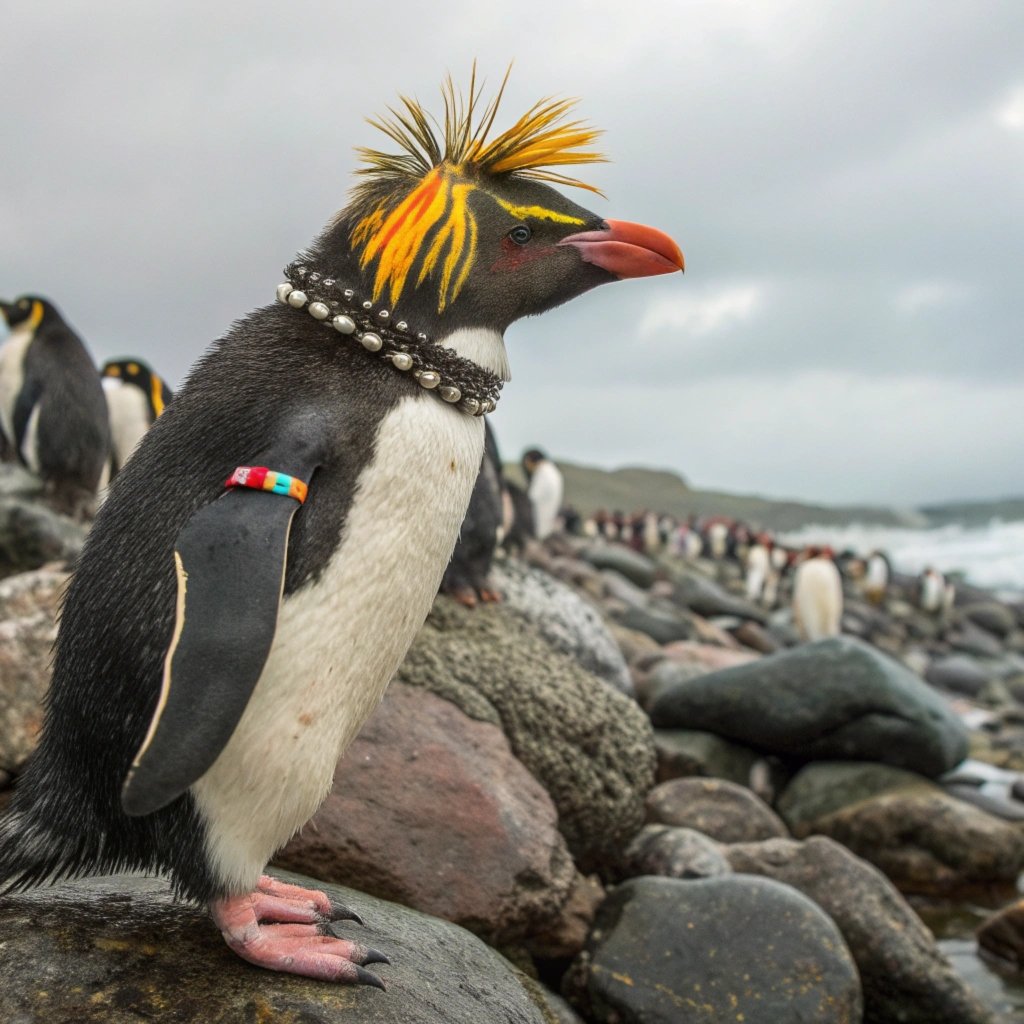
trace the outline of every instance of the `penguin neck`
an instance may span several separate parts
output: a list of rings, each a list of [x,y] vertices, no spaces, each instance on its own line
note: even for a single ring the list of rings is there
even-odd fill
[[[438,336],[437,343],[453,351],[458,355],[495,375],[503,382],[511,381],[511,372],[503,334],[495,329],[478,327],[476,328],[459,328],[447,334]]]

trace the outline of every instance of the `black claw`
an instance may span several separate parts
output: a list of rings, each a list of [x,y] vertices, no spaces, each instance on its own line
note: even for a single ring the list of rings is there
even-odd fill
[[[355,966],[355,970],[358,983],[372,986],[383,990],[387,990],[382,980],[375,975],[359,966]]]
[[[331,906],[330,921],[351,920],[360,925],[364,925],[362,918],[356,913],[344,905],[331,899]]]
[[[391,961],[389,957],[382,952],[371,947],[367,947],[365,957],[363,964],[381,963],[390,965]]]

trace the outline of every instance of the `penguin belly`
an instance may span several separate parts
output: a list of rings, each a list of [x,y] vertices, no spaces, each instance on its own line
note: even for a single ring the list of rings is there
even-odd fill
[[[358,478],[340,542],[319,574],[283,601],[269,658],[236,730],[215,763],[191,788],[206,828],[206,852],[214,874],[229,892],[251,892],[268,860],[314,813],[330,790],[337,761],[378,703],[429,611],[457,538],[483,456],[483,419],[466,416],[426,395],[404,397],[379,425],[373,457]]]
[[[140,388],[117,379],[108,377],[103,379],[102,383],[109,413],[114,467],[119,471],[150,426],[150,411],[147,397]]]
[[[13,330],[8,338],[0,348],[0,427],[12,446],[14,446],[14,430],[13,421],[14,409],[24,381],[24,364],[28,349],[34,337],[34,332],[25,327],[20,327]]]
[[[804,639],[810,642],[839,635],[843,608],[842,582],[837,568],[829,561],[821,559],[810,559],[798,567],[794,583],[793,605],[795,620]]]

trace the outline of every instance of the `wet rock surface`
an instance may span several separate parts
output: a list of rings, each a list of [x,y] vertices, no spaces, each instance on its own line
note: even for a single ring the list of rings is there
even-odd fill
[[[663,690],[650,708],[651,719],[658,728],[689,728],[710,731],[766,752],[794,756],[808,761],[821,758],[865,759],[891,764],[934,776],[950,769],[967,755],[967,731],[942,700],[917,677],[875,649],[850,637],[828,639],[761,659],[756,664],[729,669]]]
[[[788,836],[789,832],[782,820],[762,801],[747,788],[721,779],[681,778],[661,783],[648,793],[646,804],[647,819],[651,822],[693,829],[721,843],[733,843]]]
[[[795,887],[819,905],[839,927],[855,961],[863,987],[865,1024],[887,1024],[894,1020],[910,1024],[989,1024],[994,1017],[954,973],[939,951],[935,939],[892,884],[881,873],[828,838],[815,837],[803,842],[775,839],[763,842],[731,845],[722,852],[734,871],[765,876]]]
[[[858,973],[837,927],[815,904],[789,887],[765,879],[729,876],[693,881],[648,877],[632,879],[617,888],[601,908],[587,949],[575,963],[566,982],[567,993],[588,1019],[605,1024],[678,1024],[682,1021],[743,1021],[747,1024],[860,1024],[862,1005]]]
[[[360,1024],[550,1024],[534,989],[510,964],[476,937],[452,924],[341,887],[319,886],[363,917],[365,928],[347,921],[340,932],[385,952],[393,963],[374,966],[388,990],[362,986],[342,986],[261,970],[233,955],[203,911],[172,903],[165,883],[150,879],[108,878],[76,882],[0,900],[0,930],[4,937],[3,984],[0,988],[0,1019],[7,1024],[35,1024],[40,1021],[82,1024],[124,1024],[146,1019],[176,1024],[198,1021],[227,1024],[268,1021],[332,1024],[340,1020]],[[288,880],[311,885],[310,880],[285,875]]]

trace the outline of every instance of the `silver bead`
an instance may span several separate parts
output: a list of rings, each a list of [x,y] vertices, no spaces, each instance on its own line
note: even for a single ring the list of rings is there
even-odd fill
[[[332,323],[335,330],[344,335],[350,335],[356,331],[356,325],[353,319],[345,315],[338,315],[333,318]]]
[[[323,281],[323,287],[330,289],[334,287],[337,282],[333,279],[328,278]]]
[[[427,335],[423,332],[419,332],[417,335],[417,340],[421,342],[427,342]]]
[[[462,395],[460,389],[454,386],[446,385],[439,388],[439,393],[443,400],[450,403],[456,403],[461,399]]]
[[[440,383],[441,379],[440,374],[435,371],[427,370],[420,373],[418,378],[420,385],[427,389],[432,389],[437,387]]]
[[[322,276],[318,273],[311,273],[308,278],[309,282],[314,283],[318,282]]]
[[[408,324],[403,320],[397,322],[395,326],[398,331],[403,332],[408,331]]]
[[[306,304],[307,300],[307,295],[303,292],[299,290],[294,290],[289,293],[287,300],[288,304],[295,308],[300,308]]]
[[[345,300],[351,301],[354,297],[354,290],[350,289],[345,289],[343,292],[343,296]]]
[[[385,321],[389,318],[390,314],[388,310],[383,309],[378,312],[378,318]]]
[[[301,265],[296,267],[294,272],[296,276],[300,277],[304,277],[307,272],[307,268]]]
[[[401,371],[407,371],[411,369],[413,365],[413,360],[412,356],[404,352],[396,352],[391,357],[394,366]]]
[[[460,404],[460,408],[471,415],[477,415],[480,411],[481,407],[481,403],[477,400],[471,397],[466,397]]]
[[[311,303],[308,308],[308,312],[317,320],[324,320],[329,316],[330,312],[329,307],[323,302],[316,301]]]
[[[367,332],[361,335],[359,339],[361,343],[368,351],[375,352],[379,351],[383,347],[383,342],[379,335],[371,332]]]
[[[287,303],[289,296],[293,289],[292,285],[286,282],[285,283],[279,284],[276,289],[276,297],[278,302]]]
[[[372,310],[373,303],[369,300],[365,300],[362,304],[362,308],[367,311]]]
[[[493,412],[496,407],[496,402],[492,399],[485,399],[481,405],[482,412],[486,414]]]

